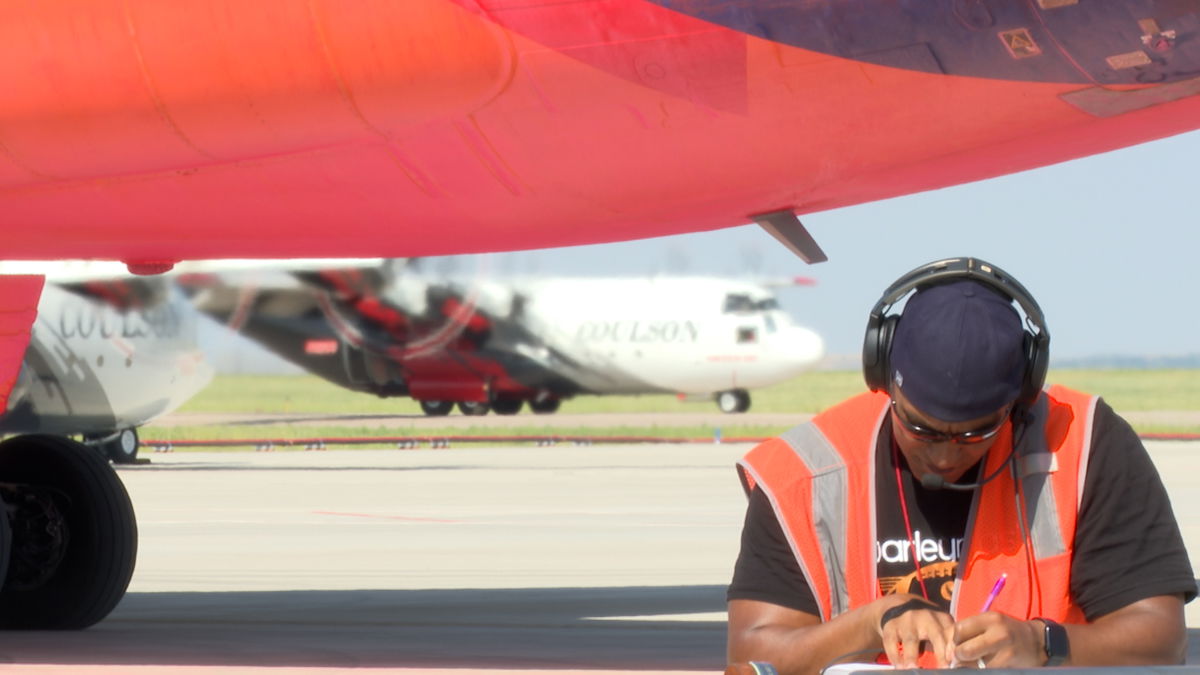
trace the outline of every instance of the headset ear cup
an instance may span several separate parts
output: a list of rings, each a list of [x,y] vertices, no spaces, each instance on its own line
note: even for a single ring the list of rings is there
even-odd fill
[[[880,331],[883,322],[881,318],[873,314],[869,317],[864,336],[862,355],[863,376],[868,389],[872,391],[878,391],[879,351]]]
[[[880,356],[879,390],[886,391],[890,388],[891,378],[890,354],[894,337],[901,315],[891,315],[886,318],[881,331]]]
[[[890,378],[889,372],[890,366],[889,358],[891,345],[896,326],[899,320],[899,316],[893,315],[869,323],[864,341],[864,378],[868,387],[872,391],[887,390]]]
[[[1025,340],[1026,366],[1021,398],[1023,404],[1030,406],[1035,402],[1043,387],[1046,379],[1048,368],[1048,338],[1042,333],[1035,335],[1026,331]]]

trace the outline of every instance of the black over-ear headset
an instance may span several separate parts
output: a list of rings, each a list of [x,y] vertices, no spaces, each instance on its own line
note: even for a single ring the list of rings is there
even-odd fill
[[[894,282],[882,295],[871,311],[866,330],[863,348],[863,367],[866,383],[872,391],[887,390],[890,383],[890,351],[895,330],[901,318],[900,314],[886,315],[889,309],[913,290],[955,280],[970,279],[990,287],[1009,299],[1018,303],[1025,315],[1024,349],[1026,362],[1020,393],[1016,402],[1018,407],[1026,409],[1035,401],[1044,384],[1048,366],[1050,336],[1046,327],[1043,314],[1036,301],[1020,283],[998,267],[977,258],[961,257],[935,261],[916,268]],[[1030,330],[1030,324],[1037,329],[1035,333]]]

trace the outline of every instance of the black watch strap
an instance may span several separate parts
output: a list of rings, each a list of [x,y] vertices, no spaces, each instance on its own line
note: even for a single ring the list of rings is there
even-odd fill
[[[881,631],[888,622],[904,613],[913,610],[923,610],[940,611],[940,608],[926,600],[920,599],[911,599],[906,602],[887,610],[881,615],[880,626]]]
[[[1069,638],[1065,627],[1054,621],[1040,617],[1036,619],[1044,624],[1044,649],[1047,659],[1044,665],[1049,667],[1062,665],[1070,655]]]

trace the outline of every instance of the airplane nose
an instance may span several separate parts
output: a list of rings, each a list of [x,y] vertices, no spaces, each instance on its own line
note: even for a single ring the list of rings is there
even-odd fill
[[[794,326],[789,329],[781,346],[785,357],[792,362],[797,369],[809,368],[822,359],[825,353],[825,347],[822,338],[812,330],[798,326]]]

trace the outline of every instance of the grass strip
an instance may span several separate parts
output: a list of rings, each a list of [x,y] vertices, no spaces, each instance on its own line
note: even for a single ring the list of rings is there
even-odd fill
[[[338,426],[320,427],[289,425],[251,425],[245,426],[205,425],[207,426],[143,427],[141,435],[143,444],[170,443],[183,440],[216,441],[233,441],[267,439],[295,442],[349,438],[493,438],[515,437],[536,438],[578,438],[598,436],[633,437],[665,440],[680,439],[714,439],[764,438],[783,432],[787,427],[763,425],[738,425],[722,427],[718,434],[710,426],[676,426],[556,427],[552,428],[537,426],[507,428],[483,427],[455,428],[408,428],[356,426],[352,427]]]
[[[151,424],[140,430],[143,439],[178,439],[225,440],[243,438],[312,438],[422,436],[543,436],[630,435],[663,438],[700,438],[714,435],[712,426],[671,426],[670,414],[685,412],[712,412],[714,404],[706,400],[682,400],[672,395],[647,395],[639,396],[585,396],[563,402],[563,413],[659,413],[663,416],[646,425],[618,426],[587,425],[573,428],[546,427],[539,424],[536,417],[528,414],[529,424],[511,428],[481,427],[428,428],[400,425],[372,425],[368,419],[355,424],[306,425],[217,425],[161,427]],[[178,410],[182,413],[236,414],[241,413],[267,414],[420,416],[418,404],[409,398],[382,398],[343,389],[313,376],[269,376],[219,375],[211,385]],[[1100,393],[1119,413],[1166,411],[1187,413],[1200,411],[1200,370],[1054,370],[1048,379],[1084,391]],[[816,413],[864,389],[859,371],[824,371],[809,373],[782,384],[752,392],[752,412],[781,413]],[[1200,416],[1197,421],[1133,421],[1134,429],[1143,434],[1200,434]],[[781,433],[787,426],[736,424],[737,416],[730,416],[730,423],[720,426],[723,437],[761,437]]]

